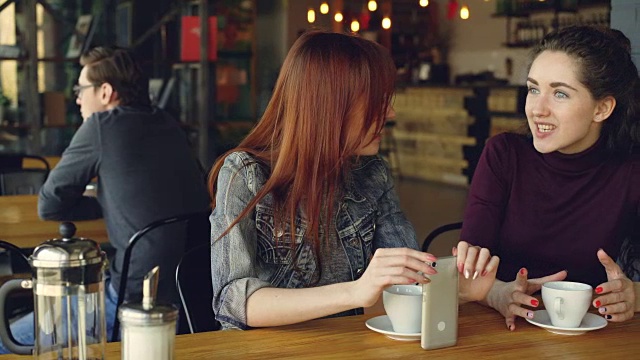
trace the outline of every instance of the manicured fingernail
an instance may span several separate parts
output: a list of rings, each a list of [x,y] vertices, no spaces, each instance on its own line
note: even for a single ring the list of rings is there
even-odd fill
[[[475,271],[472,279],[474,280],[478,277],[479,273],[478,271]]]
[[[464,271],[465,279],[469,279],[470,275],[470,274],[469,270],[466,270]]]
[[[530,311],[527,312],[527,317],[532,319],[534,317],[534,313]]]
[[[520,270],[520,274],[523,275],[524,275],[526,271],[525,268],[521,268]]]
[[[605,318],[608,320],[611,320],[612,319],[612,315],[607,314],[606,316],[605,314]]]
[[[595,303],[595,307],[597,308],[601,307],[601,303],[598,299]]]
[[[483,270],[481,274],[482,277],[486,276],[488,272],[485,270]]]
[[[606,307],[601,307],[597,310],[602,314],[604,314],[606,311]]]
[[[531,305],[535,307],[537,307],[539,305],[539,301],[536,299],[532,299],[531,301]]]
[[[603,292],[603,288],[599,286],[599,287],[596,288],[595,291],[598,295],[599,294]]]
[[[461,273],[462,273],[463,269],[462,271],[464,264],[462,263],[458,263],[457,268],[458,268],[458,272]]]

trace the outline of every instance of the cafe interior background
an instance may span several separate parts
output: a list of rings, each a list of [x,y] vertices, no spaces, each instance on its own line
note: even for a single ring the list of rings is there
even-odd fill
[[[289,48],[301,32],[311,29],[353,32],[389,47],[398,69],[398,85],[394,104],[397,115],[393,126],[387,126],[382,153],[391,164],[403,208],[421,238],[437,226],[460,220],[473,170],[487,137],[522,126],[528,51],[532,45],[550,30],[573,24],[589,24],[619,28],[631,39],[634,58],[640,60],[640,0],[201,0],[193,1],[159,0],[9,0],[0,5],[0,152],[19,152],[58,158],[82,122],[72,89],[81,68],[77,61],[83,49],[109,43],[133,48],[143,62],[150,79],[150,89],[155,103],[173,114],[182,125],[205,169],[210,166],[217,156],[239,142],[264,111],[280,67]],[[198,31],[203,17],[207,17],[209,41],[201,44]],[[449,246],[434,244],[436,255],[450,252]],[[203,49],[209,56],[199,56]]]

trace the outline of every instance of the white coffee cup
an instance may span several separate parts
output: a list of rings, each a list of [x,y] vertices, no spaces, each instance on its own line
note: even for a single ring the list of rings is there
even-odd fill
[[[572,328],[576,328],[580,326],[582,320],[586,314],[591,302],[592,296],[592,286],[583,283],[564,281],[555,281],[543,284],[542,289],[542,299],[552,324],[557,327]]]
[[[394,285],[385,289],[383,293],[383,304],[386,312],[391,322],[394,332],[406,334],[416,334],[421,332],[422,293],[422,285]]]

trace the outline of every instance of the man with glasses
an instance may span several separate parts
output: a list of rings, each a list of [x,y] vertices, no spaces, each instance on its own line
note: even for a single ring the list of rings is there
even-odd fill
[[[205,184],[205,178],[191,152],[184,132],[176,121],[163,111],[152,107],[150,103],[147,78],[128,50],[117,48],[98,47],[81,56],[82,69],[75,90],[84,122],[77,131],[58,164],[51,172],[39,195],[38,209],[41,219],[69,221],[94,219],[104,217],[110,242],[116,250],[115,260],[111,262],[106,289],[107,333],[110,337],[116,313],[117,290],[119,286],[124,253],[129,238],[137,231],[154,221],[181,214],[208,210],[210,201]],[[136,244],[132,254],[128,276],[126,301],[140,301],[143,276],[156,265],[161,265],[158,301],[178,303],[174,277],[176,265],[184,252],[184,227],[178,226],[151,232]],[[33,317],[18,320],[12,327],[16,340],[25,344],[33,343]],[[84,196],[85,186],[97,177],[97,197]]]

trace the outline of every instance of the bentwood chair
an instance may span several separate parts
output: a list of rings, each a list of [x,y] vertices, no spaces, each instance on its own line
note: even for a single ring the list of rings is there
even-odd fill
[[[425,252],[427,251],[430,245],[435,238],[444,233],[449,231],[458,230],[462,229],[463,222],[452,223],[443,225],[435,229],[428,234],[425,239],[422,245],[422,251]]]
[[[190,213],[174,216],[159,220],[153,222],[138,231],[129,239],[129,243],[125,251],[123,260],[120,284],[118,291],[117,309],[123,303],[125,298],[128,278],[128,274],[132,252],[136,244],[148,233],[153,230],[158,229],[171,224],[182,223],[186,223],[185,246],[185,252],[204,243],[209,243],[210,235],[210,226],[209,219],[210,211]],[[117,315],[114,324],[113,331],[111,335],[111,341],[118,341],[120,329],[120,324]],[[165,271],[174,271],[174,269],[165,269]]]
[[[211,252],[210,243],[208,242],[196,247],[185,253],[177,267],[176,272],[176,283],[182,306],[180,317],[185,319],[187,324],[189,333],[194,333],[212,331],[220,329],[220,325],[215,319],[212,307],[213,293],[211,274]]]
[[[37,194],[40,188],[46,180],[50,171],[50,167],[46,159],[39,156],[20,154],[0,154],[0,195],[30,195]],[[42,163],[42,167],[34,168],[23,168],[23,162],[27,158]]]
[[[15,245],[4,240],[0,240],[0,249],[3,249],[0,253],[0,276],[7,277],[12,277],[16,274],[31,274],[31,267],[24,249],[19,248]],[[30,290],[18,291],[11,294],[7,302],[5,318],[9,319],[17,317],[27,313],[33,311],[33,296]]]

